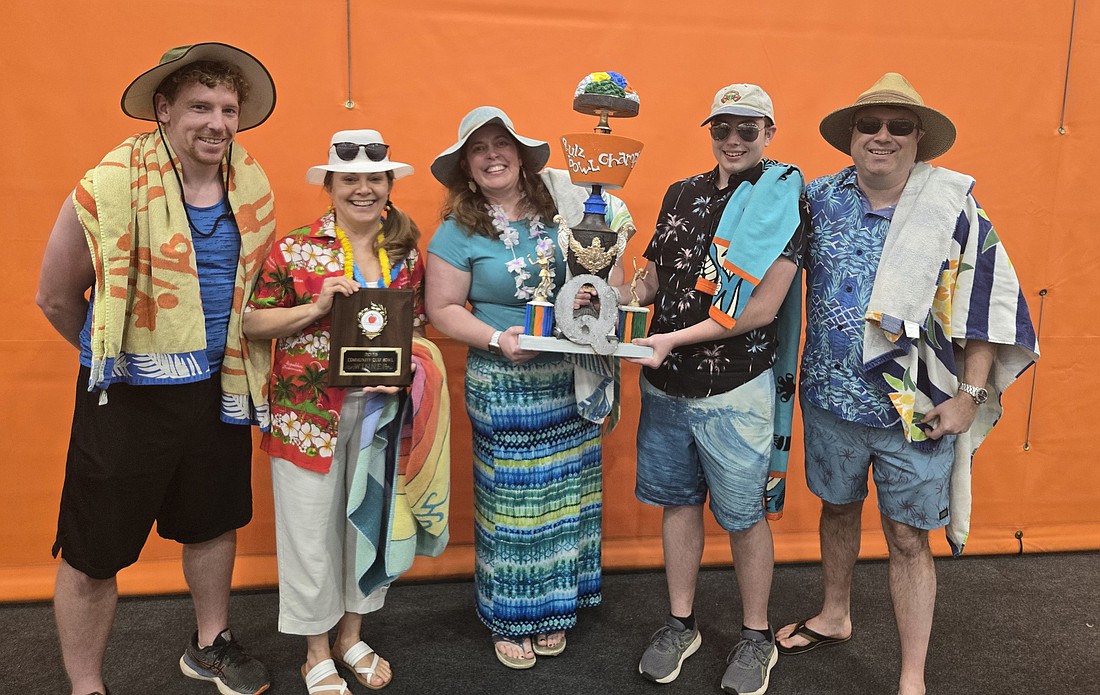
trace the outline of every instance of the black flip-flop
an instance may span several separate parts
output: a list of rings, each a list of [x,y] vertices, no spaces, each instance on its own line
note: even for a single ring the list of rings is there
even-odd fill
[[[808,644],[791,647],[785,647],[776,639],[776,647],[780,654],[789,655],[801,654],[812,650],[818,647],[839,644],[851,639],[851,634],[842,638],[823,635],[807,627],[805,621],[800,621],[789,635],[781,639],[789,639],[799,636],[807,640]]]

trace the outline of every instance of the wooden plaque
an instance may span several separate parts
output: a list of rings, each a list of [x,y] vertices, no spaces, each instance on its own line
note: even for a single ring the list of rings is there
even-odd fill
[[[335,295],[331,312],[330,351],[328,382],[331,386],[356,387],[385,385],[392,386],[408,386],[412,382],[411,361],[413,311],[413,289],[363,288],[351,296]]]

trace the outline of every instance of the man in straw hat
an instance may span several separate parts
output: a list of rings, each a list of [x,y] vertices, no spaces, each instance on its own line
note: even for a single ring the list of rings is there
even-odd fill
[[[640,658],[639,673],[658,684],[677,679],[683,662],[698,649],[703,638],[692,607],[704,543],[704,503],[707,499],[717,522],[728,532],[742,606],[742,621],[720,687],[738,695],[762,695],[778,657],[768,612],[774,556],[768,517],[780,517],[800,324],[800,282],[794,281],[808,242],[809,219],[802,195],[805,180],[797,167],[764,158],[765,149],[776,135],[773,101],[761,87],[751,84],[731,84],[717,91],[705,121],[715,168],[673,184],[666,193],[652,242],[645,254],[649,261],[639,300],[655,305],[649,336],[635,342],[653,347],[653,357],[633,361],[643,364],[636,495],[641,502],[663,507],[662,527],[670,612]]]
[[[265,416],[263,389],[270,361],[267,344],[248,345],[241,333],[241,309],[273,240],[275,222],[271,190],[264,172],[235,140],[236,133],[260,125],[273,111],[276,90],[268,72],[251,54],[221,43],[202,43],[168,50],[157,66],[137,77],[123,93],[122,110],[129,116],[158,123],[155,130],[126,139],[85,176],[62,207],[46,247],[36,301],[57,331],[80,352],[80,372],[54,554],[61,553],[55,589],[55,610],[65,667],[75,695],[106,692],[101,668],[117,600],[116,572],[136,561],[155,520],[159,536],[183,543],[183,567],[194,601],[198,629],[182,655],[179,666],[188,677],[215,682],[221,693],[259,693],[270,687],[267,669],[245,653],[228,628],[228,606],[237,530],[251,520],[251,423]],[[129,691],[149,689],[132,683]]]
[[[861,512],[867,489],[868,468],[873,470],[881,521],[889,551],[889,582],[900,638],[902,659],[899,694],[923,693],[925,664],[937,584],[927,531],[945,526],[954,552],[961,552],[969,527],[969,472],[972,455],[1000,415],[1000,393],[1038,357],[1036,339],[1016,276],[995,230],[971,194],[973,178],[926,163],[951,148],[957,131],[948,117],[928,106],[901,74],[887,73],[851,105],[825,116],[819,129],[826,142],[851,157],[854,165],[814,181],[807,188],[814,228],[807,263],[807,332],[800,385],[808,485],[822,500],[820,531],[824,584],[824,606],[819,614],[778,631],[779,652],[790,656],[851,639],[850,592],[853,569],[859,553]]]

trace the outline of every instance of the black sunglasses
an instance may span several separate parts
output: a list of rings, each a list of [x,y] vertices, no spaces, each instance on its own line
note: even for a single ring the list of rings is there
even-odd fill
[[[885,122],[889,134],[900,137],[910,135],[918,128],[918,124],[911,120],[907,119],[893,119],[885,120],[873,117],[861,117],[856,120],[854,124],[855,129],[862,134],[871,135],[877,134]]]
[[[743,142],[750,143],[756,141],[763,130],[755,123],[744,122],[740,123],[735,126],[725,122],[716,122],[710,124],[710,134],[713,140],[718,141],[725,141],[735,129],[738,135]]]
[[[351,161],[355,159],[361,147],[370,161],[377,162],[381,161],[386,158],[389,147],[389,144],[379,143],[372,143],[362,144],[350,142],[339,142],[332,145],[337,156],[344,161]]]

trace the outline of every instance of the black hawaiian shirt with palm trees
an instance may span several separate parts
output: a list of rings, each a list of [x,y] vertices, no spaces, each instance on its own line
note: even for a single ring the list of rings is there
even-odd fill
[[[743,183],[756,184],[766,167],[777,164],[767,158],[751,170],[731,177],[726,189],[717,189],[718,168],[683,180],[671,185],[664,198],[653,238],[644,256],[656,266],[658,286],[649,334],[666,333],[688,327],[708,319],[712,296],[694,289],[721,217],[734,191]],[[644,376],[652,385],[673,396],[699,398],[730,391],[758,376],[774,364],[777,341],[775,323],[726,339],[683,346],[671,352],[659,369],[644,369]],[[808,241],[810,228],[808,207],[803,198],[801,214],[803,220],[780,256],[801,265]]]

